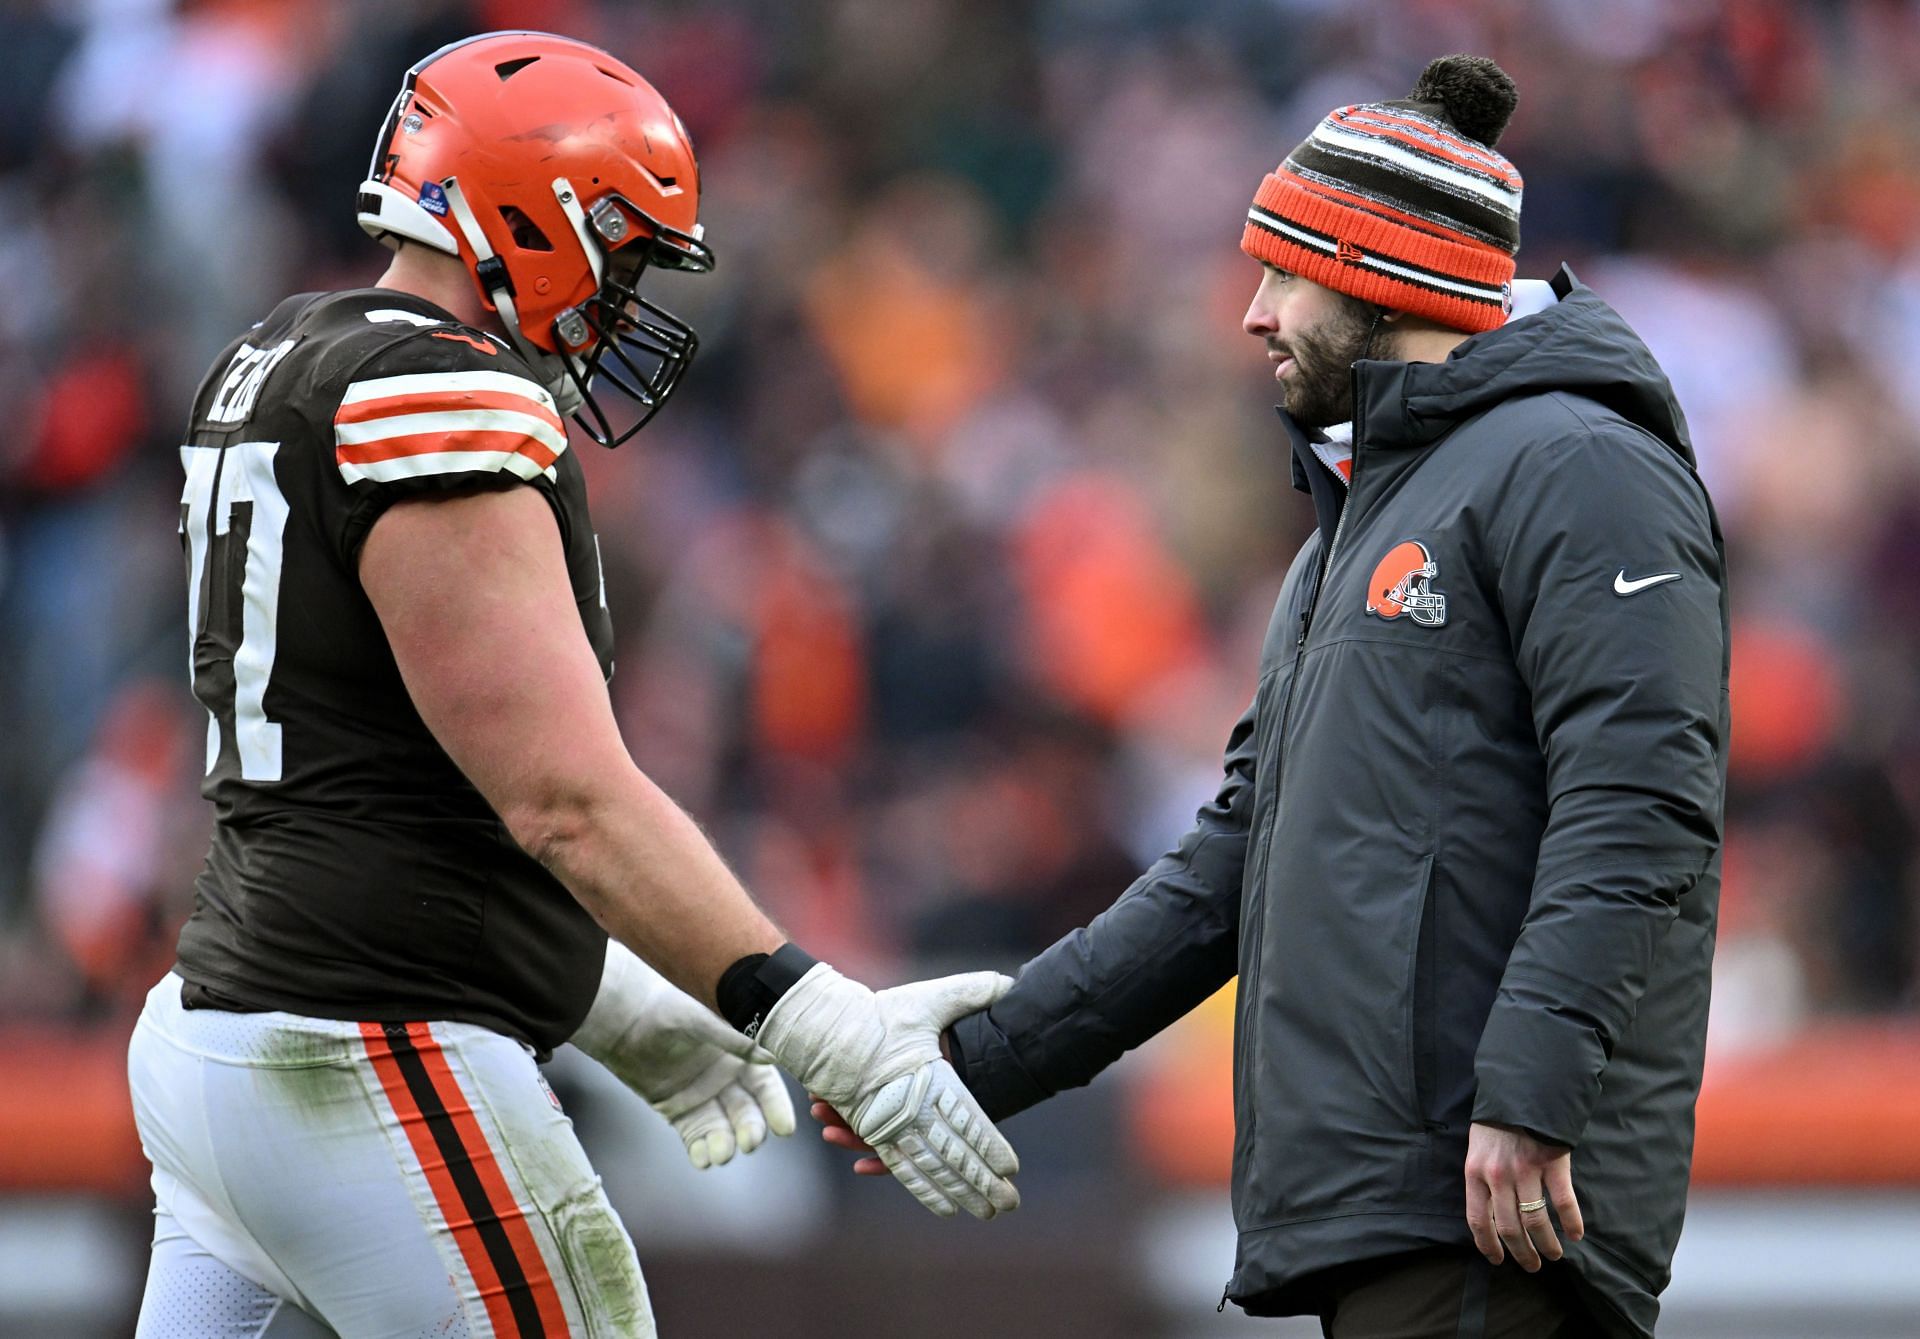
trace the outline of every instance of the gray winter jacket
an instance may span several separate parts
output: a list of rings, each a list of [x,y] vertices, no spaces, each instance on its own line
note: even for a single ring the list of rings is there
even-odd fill
[[[1102,915],[1033,959],[1001,1002],[953,1029],[965,1081],[1000,1118],[1091,1077],[1239,974],[1232,1202],[1240,1241],[1228,1295],[1256,1316],[1312,1310],[1314,1275],[1330,1266],[1435,1244],[1468,1244],[1462,1172],[1470,1121],[1513,1125],[1574,1148],[1573,1173],[1589,1234],[1569,1254],[1595,1311],[1629,1333],[1651,1333],[1682,1221],[1702,1060],[1718,885],[1727,717],[1728,636],[1722,540],[1666,376],[1623,320],[1563,269],[1548,309],[1465,341],[1444,364],[1357,363],[1355,461],[1349,498],[1291,423],[1298,481],[1314,490],[1322,523],[1287,573],[1264,647],[1257,694],[1227,742],[1224,785],[1185,838]]]

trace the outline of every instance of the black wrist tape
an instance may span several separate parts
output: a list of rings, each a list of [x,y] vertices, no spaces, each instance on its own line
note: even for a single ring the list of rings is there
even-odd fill
[[[720,1013],[730,1024],[750,1037],[755,1036],[774,1004],[816,964],[816,960],[792,943],[786,943],[772,954],[756,953],[743,956],[725,970],[716,988],[716,999]]]

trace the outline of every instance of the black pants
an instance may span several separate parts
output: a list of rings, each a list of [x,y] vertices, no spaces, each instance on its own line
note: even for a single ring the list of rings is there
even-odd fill
[[[1344,1266],[1328,1274],[1321,1321],[1327,1339],[1606,1339],[1609,1330],[1576,1290],[1570,1270],[1557,1262],[1546,1263],[1538,1273],[1529,1274],[1510,1261],[1496,1268],[1471,1248],[1434,1248]]]

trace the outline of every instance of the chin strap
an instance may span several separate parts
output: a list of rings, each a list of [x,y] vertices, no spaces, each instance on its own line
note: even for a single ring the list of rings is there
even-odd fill
[[[473,212],[456,177],[448,177],[443,183],[449,210],[476,258],[475,272],[482,288],[500,316],[515,350],[534,368],[545,388],[554,398],[558,412],[563,418],[570,417],[581,408],[581,396],[560,355],[551,354],[530,342],[521,328],[505,264],[492,249]]]

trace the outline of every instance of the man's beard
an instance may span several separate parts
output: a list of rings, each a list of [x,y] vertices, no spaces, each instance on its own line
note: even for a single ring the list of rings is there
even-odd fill
[[[1322,429],[1353,419],[1351,365],[1363,357],[1378,355],[1379,351],[1367,348],[1375,326],[1375,310],[1371,305],[1343,296],[1332,314],[1317,327],[1297,333],[1286,348],[1296,365],[1282,381],[1284,409],[1303,427]]]

